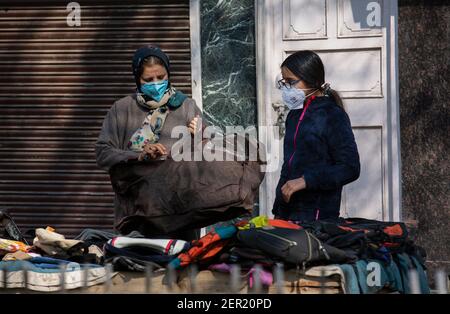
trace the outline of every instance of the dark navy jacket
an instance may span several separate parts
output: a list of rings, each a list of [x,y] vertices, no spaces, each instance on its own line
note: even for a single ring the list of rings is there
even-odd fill
[[[323,96],[313,98],[308,107],[298,129],[295,146],[294,141],[297,125],[303,109],[291,110],[288,114],[286,120],[286,131],[284,141],[284,159],[279,182],[276,189],[276,197],[272,211],[275,216],[283,219],[297,221],[308,221],[319,219],[335,218],[339,217],[342,187],[358,178],[360,173],[360,164],[358,151],[347,113],[335,103],[331,97]],[[301,177],[303,175],[306,183],[306,189],[293,193],[288,204],[282,198],[281,188],[287,181]]]

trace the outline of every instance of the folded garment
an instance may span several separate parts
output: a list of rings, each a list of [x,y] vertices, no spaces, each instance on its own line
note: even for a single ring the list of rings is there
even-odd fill
[[[394,253],[393,257],[399,269],[403,284],[404,293],[412,293],[410,278],[410,270],[415,270],[417,273],[419,281],[419,289],[422,294],[429,294],[430,290],[425,272],[422,266],[416,258],[405,253],[395,254]]]
[[[237,226],[239,230],[247,230],[251,228],[259,228],[267,226],[278,227],[282,228],[295,229],[297,230],[303,228],[298,225],[288,221],[279,219],[270,219],[265,215],[262,215],[254,217],[248,221],[243,221],[235,225]]]
[[[0,252],[11,253],[17,252],[18,251],[27,252],[31,247],[22,242],[6,239],[0,239]]]
[[[428,284],[427,275],[426,276],[425,270],[421,264],[418,260],[418,259],[413,256],[410,256],[411,260],[416,271],[419,279],[419,288],[422,294],[430,294],[431,292]]]
[[[357,274],[360,288],[362,293],[366,294],[371,293],[376,293],[380,291],[385,288],[403,293],[403,285],[401,281],[401,275],[399,269],[392,260],[389,264],[372,259],[369,260],[360,260],[355,263],[354,268]],[[374,284],[369,284],[370,280],[368,280],[370,274],[372,274],[371,278],[373,278]],[[374,268],[367,266],[374,263]],[[378,271],[379,269],[379,274],[374,273],[374,271]],[[380,277],[374,277],[375,275]]]
[[[124,256],[115,256],[108,259],[108,263],[113,265],[115,271],[138,272],[147,272],[150,268],[152,272],[160,271],[164,271],[164,267],[160,264],[150,261],[143,261],[128,257]]]
[[[383,278],[383,283],[381,276],[379,279],[379,285],[373,285],[371,286],[367,284],[368,276],[369,273],[367,267],[367,261],[363,260],[358,260],[354,265],[355,272],[357,276],[359,285],[361,290],[361,293],[366,294],[370,293],[374,293],[381,289],[384,286],[386,278]],[[378,264],[378,269],[380,269],[380,275],[381,275],[381,270],[381,265]]]
[[[223,226],[214,228],[201,238],[191,243],[191,248],[186,252],[179,254],[176,259],[170,262],[170,266],[175,269],[179,269],[195,263],[202,264],[208,263],[215,258],[218,258],[220,253],[226,248],[231,238],[237,233],[237,229],[233,224],[228,226]]]
[[[339,265],[325,265],[323,266],[316,266],[310,267],[305,269],[305,272],[301,274],[306,278],[311,278],[309,279],[317,278],[318,281],[323,277],[330,281],[335,281],[334,277],[335,278],[339,278],[338,282],[342,291],[347,294],[351,291],[347,288],[348,284],[346,282],[346,277],[343,271]],[[289,280],[289,277],[294,277],[294,280],[298,280],[298,270],[290,269],[285,274],[286,280]]]
[[[173,255],[178,254],[187,250],[190,248],[190,244],[186,241],[173,239],[152,239],[142,238],[120,237],[115,237],[107,242],[109,244],[117,248],[137,247],[141,247],[146,248],[153,250],[157,253],[165,255]]]
[[[119,235],[119,234],[111,230],[100,230],[88,228],[83,230],[82,231],[79,235],[74,238],[76,240],[80,240],[87,243],[96,245],[101,247],[102,246],[109,240]]]
[[[121,234],[116,231],[112,230],[102,230],[89,228],[85,228],[80,234],[73,239],[80,240],[84,242],[101,246],[109,240],[115,237],[120,236],[124,236],[132,238],[144,238],[144,235],[143,235],[137,231],[133,231],[128,234]]]
[[[104,245],[105,257],[105,261],[113,264],[115,269],[137,271],[145,271],[146,267],[150,266],[153,268],[162,268],[176,257],[176,254],[182,253],[190,248],[190,244],[186,241],[173,239],[150,239],[142,238],[120,237],[114,237]]]
[[[171,256],[160,254],[155,254],[154,250],[143,247],[122,248],[118,248],[108,243],[104,244],[105,259],[105,263],[111,263],[115,270],[144,271],[145,271],[147,266],[151,266],[154,269],[163,268],[168,263],[175,259],[177,255]]]
[[[67,251],[81,242],[80,240],[71,240],[67,239],[62,235],[55,232],[53,228],[47,227],[46,229],[40,228],[36,229],[36,236],[33,242],[33,246],[37,247],[43,251],[47,254],[51,256],[67,256]],[[80,255],[82,255],[80,247]]]
[[[80,265],[82,265],[82,267],[101,267],[100,265],[87,263],[79,264],[71,261],[53,258],[47,257],[34,257],[28,261],[32,263],[36,266],[41,268],[50,269],[60,269],[60,266],[63,265],[67,268],[70,267],[74,268],[81,267]]]
[[[344,293],[349,294],[360,294],[361,292],[359,287],[358,278],[352,265],[348,264],[341,264],[339,265],[335,265],[338,266],[342,271],[343,275],[342,279],[343,281]]]
[[[29,254],[21,251],[16,251],[18,252],[10,253],[6,254],[3,258],[2,260],[5,261],[24,260],[27,260],[32,258],[33,257]]]

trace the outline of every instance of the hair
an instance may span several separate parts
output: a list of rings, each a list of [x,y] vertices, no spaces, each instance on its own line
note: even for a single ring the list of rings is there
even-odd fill
[[[143,73],[144,69],[145,66],[156,65],[156,64],[159,65],[163,66],[165,69],[165,65],[164,62],[159,58],[154,56],[150,56],[143,59],[141,64],[138,70],[138,77],[141,77]]]
[[[336,104],[340,107],[345,110],[343,102],[338,92],[330,88],[325,83],[325,71],[323,63],[319,56],[315,52],[308,50],[301,50],[303,51],[298,51],[286,58],[281,65],[281,67],[285,67],[300,79],[304,81],[309,88],[316,88],[333,98]]]

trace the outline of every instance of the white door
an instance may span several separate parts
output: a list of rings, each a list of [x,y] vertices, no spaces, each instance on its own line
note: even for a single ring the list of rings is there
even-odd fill
[[[401,220],[399,129],[399,117],[397,87],[396,37],[397,25],[397,1],[341,0],[256,0],[258,105],[259,140],[265,143],[270,164],[279,163],[278,171],[267,173],[260,190],[260,212],[270,216],[282,162],[282,140],[275,129],[264,127],[280,124],[279,111],[273,108],[280,107],[281,95],[275,86],[275,81],[280,72],[280,64],[290,54],[298,50],[312,50],[319,54],[325,65],[326,81],[342,95],[346,110],[350,117],[361,159],[361,174],[359,179],[344,188],[341,207],[341,216],[350,217],[362,217],[381,220]]]

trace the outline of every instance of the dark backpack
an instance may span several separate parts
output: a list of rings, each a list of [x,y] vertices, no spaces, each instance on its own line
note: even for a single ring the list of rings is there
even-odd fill
[[[403,251],[408,238],[408,233],[405,224],[400,222],[389,222],[373,220],[362,218],[341,218],[330,220],[322,220],[306,223],[299,224],[313,234],[324,243],[357,255],[361,258],[378,258],[380,251],[383,247],[388,248],[389,252],[396,252]]]
[[[265,227],[261,228],[255,228],[239,231],[236,238],[243,244],[251,248],[260,250],[268,255],[273,256],[284,262],[305,267],[308,264],[317,262],[340,263],[348,262],[351,258],[343,251],[324,244],[316,237],[311,233],[305,230],[298,230],[282,228],[270,228]]]
[[[22,242],[28,245],[28,243],[18,227],[14,221],[9,214],[9,210],[5,208],[0,208],[0,228],[3,229],[3,233],[2,238],[9,239]]]
[[[380,244],[390,248],[398,248],[404,245],[408,237],[408,232],[405,224],[401,222],[390,222],[373,220],[362,218],[347,218],[345,219],[341,219],[338,223],[339,228],[351,232],[364,232],[369,240],[370,242]]]

